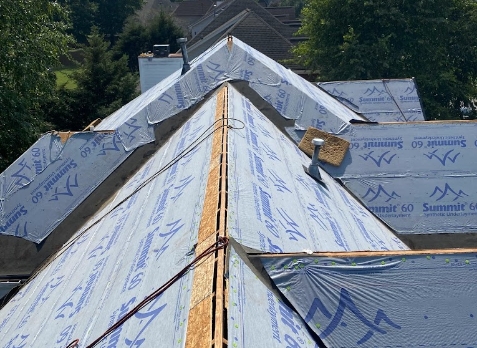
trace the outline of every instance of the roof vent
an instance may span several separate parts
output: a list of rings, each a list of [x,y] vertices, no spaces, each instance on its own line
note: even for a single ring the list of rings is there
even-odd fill
[[[319,162],[318,158],[321,147],[322,146],[324,145],[325,141],[319,138],[315,138],[311,141],[314,146],[314,151],[312,156],[312,160],[307,170],[307,173],[315,179],[320,181],[322,180],[319,168],[318,162]]]
[[[183,66],[181,75],[183,75],[188,71],[190,70],[190,66],[188,57],[187,50],[186,46],[187,38],[179,38],[178,40],[177,38],[177,43],[180,45],[182,54],[183,62]]]
[[[168,57],[170,50],[169,44],[155,44],[157,45],[153,45],[153,56],[156,57]]]

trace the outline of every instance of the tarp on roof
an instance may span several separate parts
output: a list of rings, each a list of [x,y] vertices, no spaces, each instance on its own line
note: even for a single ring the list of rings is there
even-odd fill
[[[371,121],[380,122],[399,122],[424,121],[424,115],[415,80],[411,79],[363,80],[347,81],[320,82],[316,84],[356,112],[362,114]]]
[[[89,221],[86,227],[79,231],[72,243],[50,263],[0,311],[0,341],[8,347],[65,347],[75,339],[80,339],[80,346],[84,346],[95,339],[146,296],[161,286],[192,260],[202,211],[210,161],[212,139],[208,137],[178,162],[170,162],[179,155],[205,130],[214,123],[215,98],[212,98],[157,152],[121,190],[112,202]],[[190,271],[171,287],[105,339],[102,346],[157,346],[157,341],[166,347],[181,346],[186,330],[193,272]],[[167,165],[171,164],[160,175],[154,175]]]
[[[302,318],[291,308],[286,304],[271,290],[262,283],[234,250],[231,247],[229,259],[229,287],[228,336],[229,347],[302,347],[317,348],[318,344],[308,330]]]
[[[233,106],[229,111],[229,117],[245,122],[245,129],[229,132],[229,205],[228,223],[230,235],[245,246],[266,252],[297,252],[305,250],[320,251],[384,250],[408,249],[405,245],[381,222],[365,209],[347,192],[326,173],[322,172],[323,185],[319,183],[306,174],[302,166],[309,166],[310,159],[245,98],[233,88],[229,88],[229,103]]]
[[[477,122],[467,121],[449,121],[445,122],[431,122],[365,125],[357,125],[341,136],[350,142],[350,147],[340,167],[323,164],[324,169],[334,177],[340,178],[345,185],[372,211],[401,234],[416,234],[470,232],[477,232],[477,184],[475,179],[477,175],[477,164],[475,160],[477,151]]]
[[[461,346],[472,347],[477,345],[477,332],[474,327],[477,316],[477,284],[474,280],[477,275],[477,253],[421,255],[401,255],[397,254],[392,256],[372,257],[290,257],[262,258],[262,263],[277,286],[312,330],[316,332],[327,347],[436,347]]]
[[[349,125],[349,121],[362,118],[323,91],[234,37],[231,41],[223,40],[192,62],[192,69],[183,76],[176,72],[101,122],[95,130],[100,132],[74,134],[64,145],[56,135],[47,135],[41,139],[0,176],[0,234],[16,235],[38,243],[48,236],[51,231],[75,208],[126,158],[138,147],[154,141],[154,125],[186,109],[200,101],[206,94],[227,80],[244,80],[286,118],[297,120],[297,124],[311,124],[332,133],[343,132]],[[50,179],[54,194],[47,185]],[[106,151],[115,153],[104,157]],[[108,135],[101,131],[109,131]]]

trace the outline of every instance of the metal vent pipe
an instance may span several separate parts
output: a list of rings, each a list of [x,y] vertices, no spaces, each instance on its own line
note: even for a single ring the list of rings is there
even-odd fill
[[[314,146],[314,150],[311,163],[308,168],[308,174],[312,176],[314,178],[318,180],[321,180],[321,175],[319,169],[319,164],[318,166],[319,161],[318,159],[321,146],[323,146],[325,142],[323,139],[317,138],[312,139],[312,143]]]
[[[187,40],[187,38],[179,38],[178,40],[177,38],[177,43],[180,45],[182,54],[183,62],[183,66],[182,70],[181,75],[183,75],[188,71],[190,70],[189,58],[188,57],[186,44]]]

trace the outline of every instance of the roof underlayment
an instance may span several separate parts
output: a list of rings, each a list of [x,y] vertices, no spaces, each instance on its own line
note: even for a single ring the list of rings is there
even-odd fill
[[[368,120],[378,122],[412,122],[425,120],[417,88],[416,80],[412,79],[391,79],[321,82],[317,83],[319,87],[325,90],[339,100],[356,112],[364,115]]]
[[[181,117],[180,112],[190,107],[191,115],[168,140],[164,141],[119,190],[109,186],[111,198],[73,234],[73,238],[46,262],[0,312],[0,341],[6,347],[89,347],[112,328],[96,346],[187,347],[376,347],[477,345],[477,335],[473,323],[477,302],[474,278],[477,250],[439,250],[411,251],[390,229],[359,202],[367,194],[353,196],[332,177],[340,177],[346,185],[354,181],[362,183],[380,179],[370,164],[375,151],[404,151],[381,154],[392,178],[399,177],[398,168],[390,169],[399,159],[401,171],[426,158],[436,161],[437,150],[463,141],[466,146],[454,151],[448,168],[417,172],[428,180],[469,176],[474,167],[468,163],[475,140],[469,136],[440,139],[415,138],[415,132],[441,132],[417,123],[354,125],[350,120],[364,120],[332,97],[234,38],[216,45],[192,63],[192,69],[183,76],[174,74],[103,121],[94,131],[71,134],[49,134],[40,139],[41,151],[34,146],[2,175],[3,216],[15,217],[9,226],[33,226],[24,237],[36,241],[46,238],[53,225],[69,214],[100,182],[150,143],[162,141],[155,136],[166,122]],[[298,129],[318,124],[321,129],[350,140],[351,146],[341,167],[325,167],[318,181],[304,173],[311,160],[241,92],[226,81],[243,80],[284,117],[295,120]],[[432,197],[456,205],[469,192],[439,183]],[[386,188],[384,181],[372,187],[373,202],[383,198],[393,209],[393,199],[412,196]],[[373,130],[385,134],[397,132],[397,124],[409,131],[399,139],[373,139]],[[356,165],[361,159],[370,173],[361,175]],[[463,122],[444,123],[450,133]],[[464,157],[466,165],[452,166]],[[43,167],[34,168],[39,156]],[[472,130],[476,123],[465,123]],[[45,226],[35,223],[43,218]]]
[[[324,163],[323,168],[334,177],[340,179],[368,208],[394,228],[398,234],[464,233],[477,232],[477,207],[475,199],[477,195],[477,186],[475,180],[477,173],[477,163],[475,159],[477,147],[477,122],[459,121],[435,122],[425,122],[366,124],[356,126],[339,136],[350,142],[350,148],[339,168]]]
[[[284,118],[295,119],[298,124],[319,124],[330,132],[340,132],[347,128],[350,120],[362,120],[362,118],[324,92],[259,52],[236,39],[227,44],[225,40],[216,45],[192,62],[192,69],[181,77],[178,71],[101,122],[93,132],[79,132],[68,138],[69,134],[46,134],[0,175],[0,198],[1,234],[18,236],[39,243],[101,183],[121,163],[137,148],[154,141],[154,126],[197,103],[209,92],[224,82],[231,80],[244,80],[249,82],[250,87],[276,108]]]
[[[274,125],[232,87],[223,87],[200,108],[180,129],[137,173],[117,194],[115,198],[84,226],[53,260],[40,271],[7,305],[0,313],[0,340],[12,346],[22,342],[29,346],[48,346],[52,341],[64,346],[78,338],[81,346],[91,342],[148,294],[166,282],[204,249],[217,241],[218,236],[228,234],[248,248],[266,251],[374,250],[407,249],[385,226],[364,209],[323,171],[323,183],[319,183],[305,174],[302,167],[308,161],[291,141],[280,136]],[[110,345],[164,342],[169,346],[206,346],[212,336],[199,334],[197,330],[215,330],[215,342],[225,339],[224,332],[216,332],[218,326],[234,320],[250,329],[236,335],[246,342],[264,334],[258,327],[243,320],[257,312],[265,314],[269,307],[254,307],[252,312],[229,313],[228,319],[210,314],[219,307],[219,297],[224,308],[231,303],[217,279],[223,279],[225,262],[223,249],[221,256],[207,258],[195,269],[188,272],[161,295],[103,341]],[[248,276],[241,282],[239,294],[231,288],[227,291],[233,303],[244,302],[246,294],[256,287],[263,289],[261,295],[276,302],[275,296],[253,277]],[[314,341],[305,329],[299,336],[293,331],[281,340],[273,339],[279,329],[272,321],[269,340],[278,346],[285,346],[294,340]],[[305,323],[284,304],[280,313],[286,313],[303,329]],[[347,204],[354,210],[348,213],[345,208]],[[162,330],[156,329],[160,321]]]

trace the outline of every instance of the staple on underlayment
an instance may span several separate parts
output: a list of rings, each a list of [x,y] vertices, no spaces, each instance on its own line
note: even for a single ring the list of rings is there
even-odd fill
[[[299,144],[298,147],[310,157],[313,155],[314,147],[311,141],[315,138],[322,138],[325,142],[321,148],[319,154],[319,160],[335,166],[340,166],[350,145],[348,141],[315,128],[309,127]]]

